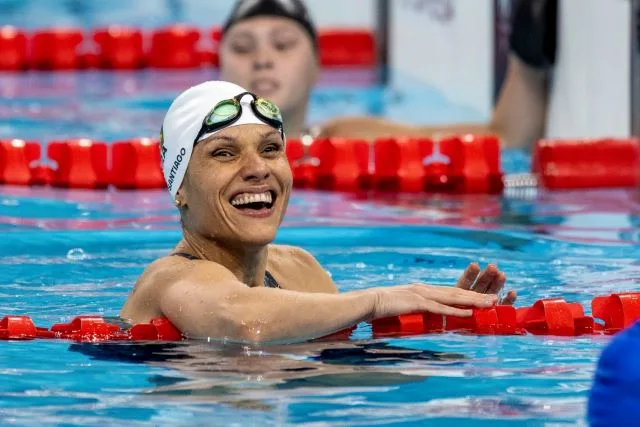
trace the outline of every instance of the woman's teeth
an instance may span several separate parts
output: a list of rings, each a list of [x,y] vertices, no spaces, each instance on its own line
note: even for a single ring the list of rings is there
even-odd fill
[[[272,203],[272,197],[271,192],[268,191],[263,193],[242,193],[234,197],[230,203],[234,206],[239,206],[247,204],[264,202],[269,204]]]

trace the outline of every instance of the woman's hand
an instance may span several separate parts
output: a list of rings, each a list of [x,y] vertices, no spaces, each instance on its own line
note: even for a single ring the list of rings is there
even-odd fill
[[[466,269],[460,278],[456,286],[457,289],[470,290],[482,294],[498,294],[504,287],[506,280],[506,275],[502,272],[493,264],[489,264],[485,270],[481,272],[478,264],[472,263]],[[511,305],[515,302],[517,297],[515,291],[511,290],[507,292],[506,296],[499,301],[499,304]]]
[[[415,313],[428,312],[438,314],[462,317],[469,317],[472,313],[471,308],[486,308],[495,305],[497,301],[497,295],[485,295],[475,292],[454,287],[437,286],[421,284],[406,285],[371,289],[375,294],[375,300],[372,315],[372,319]],[[470,307],[468,309],[459,307]]]

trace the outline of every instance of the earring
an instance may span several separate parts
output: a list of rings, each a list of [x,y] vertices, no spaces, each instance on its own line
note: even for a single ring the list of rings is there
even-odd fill
[[[177,199],[175,201],[174,199],[174,204],[176,207],[180,207],[184,204],[182,202]]]

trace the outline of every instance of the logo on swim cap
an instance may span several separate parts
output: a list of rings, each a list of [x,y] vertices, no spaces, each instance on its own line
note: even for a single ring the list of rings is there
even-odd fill
[[[160,153],[162,161],[163,162],[164,162],[167,150],[164,144],[164,138],[163,131],[163,127],[161,127],[160,136]]]

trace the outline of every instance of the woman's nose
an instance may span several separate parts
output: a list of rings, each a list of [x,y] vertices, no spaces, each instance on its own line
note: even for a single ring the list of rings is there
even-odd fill
[[[267,69],[272,69],[274,65],[273,60],[273,55],[269,51],[269,49],[263,48],[259,48],[256,53],[254,57],[253,67],[255,72],[256,71]]]
[[[256,153],[247,156],[244,161],[242,173],[242,178],[247,181],[262,181],[266,179],[270,176],[270,170],[265,159]]]

